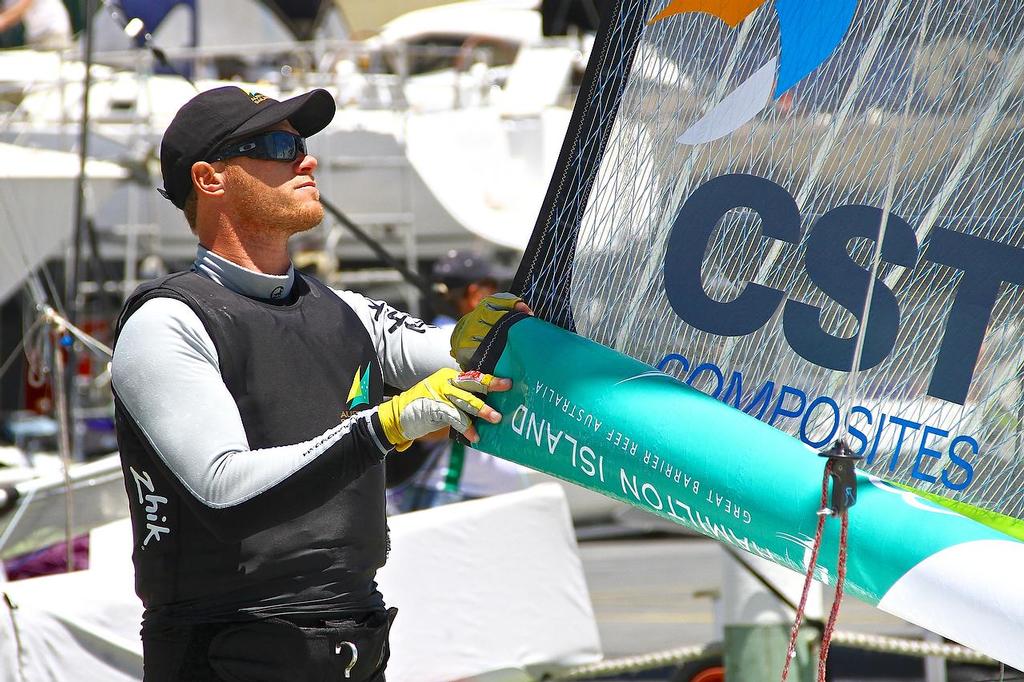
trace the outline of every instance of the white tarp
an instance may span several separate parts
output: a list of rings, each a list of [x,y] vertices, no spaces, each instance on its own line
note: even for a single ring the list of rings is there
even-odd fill
[[[378,580],[388,603],[401,609],[391,634],[393,651],[387,674],[391,682],[427,682],[457,679],[528,680],[547,672],[600,659],[600,644],[564,495],[559,485],[545,484],[520,492],[391,518],[392,553]],[[0,680],[41,682],[92,680],[119,682],[141,679],[141,644],[138,635],[142,607],[133,593],[129,524],[124,520],[93,532],[91,570],[4,584],[0,620]]]
[[[392,554],[378,578],[387,602],[401,609],[394,626],[394,652],[388,668],[388,680],[434,682],[502,673],[501,680],[538,679],[543,673],[600,659],[600,642],[564,493],[558,484],[545,484],[520,492],[391,518]]]

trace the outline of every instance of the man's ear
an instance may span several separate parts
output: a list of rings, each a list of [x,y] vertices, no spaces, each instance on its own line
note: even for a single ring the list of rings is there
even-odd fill
[[[191,174],[194,190],[198,193],[210,196],[222,196],[225,190],[223,178],[223,173],[218,171],[210,162],[200,161],[193,164],[191,170]]]

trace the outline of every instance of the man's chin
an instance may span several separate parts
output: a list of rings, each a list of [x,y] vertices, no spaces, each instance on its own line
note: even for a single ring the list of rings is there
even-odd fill
[[[325,217],[325,211],[318,199],[314,208],[311,209],[310,223],[306,230],[311,229],[321,224]]]
[[[294,220],[290,222],[289,228],[289,233],[296,234],[310,230],[318,226],[323,222],[325,215],[324,209],[320,203],[316,201],[316,205],[306,207],[300,212],[294,216]]]

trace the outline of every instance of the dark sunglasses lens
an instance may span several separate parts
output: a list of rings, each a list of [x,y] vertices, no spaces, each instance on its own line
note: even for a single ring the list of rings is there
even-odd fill
[[[277,160],[290,161],[295,159],[299,156],[305,154],[305,146],[303,138],[288,133],[278,132],[274,132],[269,135],[268,143],[267,147],[270,157]]]
[[[239,156],[246,156],[259,159],[291,161],[306,154],[305,140],[300,136],[282,131],[273,131],[234,144],[209,157],[210,161],[221,160]]]

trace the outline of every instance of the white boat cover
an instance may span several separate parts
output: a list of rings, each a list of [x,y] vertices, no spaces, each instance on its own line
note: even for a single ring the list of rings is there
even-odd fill
[[[76,536],[128,516],[128,508],[125,502],[125,490],[119,455],[115,453],[91,462],[71,465],[70,477],[72,494],[68,495],[59,457],[36,455],[33,460],[34,467],[13,467],[0,470],[0,481],[5,487],[14,483],[19,496],[17,504],[0,512],[0,558],[8,559],[63,540],[66,536],[66,505],[71,502],[72,535]]]
[[[78,155],[70,153],[30,148],[0,143],[0,244],[0,302],[12,293],[27,274],[36,268],[48,257],[59,255],[59,249],[70,237],[74,220],[74,200],[79,164]],[[113,163],[89,160],[85,168],[89,179],[87,199],[91,206],[98,206],[115,189],[116,183],[127,176],[127,170]]]
[[[599,639],[564,496],[559,485],[545,484],[520,492],[390,518],[393,551],[378,580],[389,604],[401,609],[392,634],[393,651],[387,677],[393,682],[428,682],[457,679],[528,680],[566,667],[598,660],[601,656]],[[126,519],[93,532],[91,567],[88,571],[3,584],[0,623],[0,679],[39,682],[94,680],[121,682],[142,679],[141,644],[138,637],[141,606],[133,592],[130,529]]]
[[[541,14],[535,10],[537,3],[533,0],[492,0],[483,2],[458,2],[420,9],[403,14],[388,22],[370,43],[386,46],[413,41],[424,36],[466,35],[481,38],[499,39],[514,43],[528,43],[541,41]]]
[[[407,150],[409,161],[437,200],[454,219],[472,233],[500,246],[524,251],[537,218],[568,122],[570,111],[557,108],[549,108],[536,116],[527,118],[503,118],[494,110],[485,108],[429,113],[409,117],[407,124]]]

